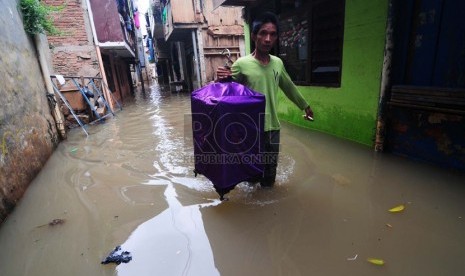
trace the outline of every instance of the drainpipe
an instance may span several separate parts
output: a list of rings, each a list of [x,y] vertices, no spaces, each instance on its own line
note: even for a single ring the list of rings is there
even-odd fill
[[[380,96],[378,106],[377,122],[375,144],[375,152],[381,152],[384,150],[386,111],[387,108],[386,105],[391,87],[391,77],[392,57],[394,48],[393,33],[393,0],[388,0],[388,17],[387,17],[385,41],[384,56],[381,78]]]
[[[195,11],[197,14],[201,13],[201,8],[200,1],[198,0],[194,0],[193,2],[194,8],[195,6]]]
[[[194,28],[192,31],[192,40],[194,52],[195,64],[196,73],[198,86],[197,88],[201,87],[202,86],[200,78],[199,61],[197,49],[196,32],[196,31]]]
[[[202,10],[201,1],[199,0],[193,0],[193,4],[195,11],[195,19],[197,23],[201,22],[202,20]]]
[[[46,54],[43,49],[48,49],[48,45],[44,45],[43,40],[47,38],[42,34],[35,34],[34,37],[35,42],[40,66],[42,74],[45,84],[47,92],[47,97],[50,97],[55,103],[51,111],[61,138],[66,140],[67,136],[65,128],[63,116],[59,107],[56,100],[55,95],[50,77],[50,74],[46,58]]]
[[[203,42],[203,35],[201,26],[198,26],[197,31],[198,53],[199,51],[199,61],[201,81],[201,85],[205,84],[207,82],[206,75],[206,71],[205,58]]]

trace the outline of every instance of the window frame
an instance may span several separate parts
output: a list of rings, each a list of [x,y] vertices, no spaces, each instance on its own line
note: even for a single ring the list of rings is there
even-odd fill
[[[280,28],[282,28],[286,20],[300,17],[306,18],[307,22],[307,56],[305,68],[305,80],[297,80],[290,74],[291,78],[296,85],[311,86],[334,87],[340,87],[342,80],[342,65],[343,55],[344,33],[345,7],[345,0],[314,0],[305,3],[297,9],[299,16],[296,16],[296,7],[281,4],[280,11],[278,17]],[[337,40],[331,44],[334,54],[332,57],[330,53],[328,60],[317,60],[321,56],[316,56],[315,52],[320,51],[324,54],[325,50],[315,49],[323,44],[320,39],[320,42],[315,41],[316,32],[314,28],[319,28],[320,35],[324,27],[338,29],[334,32],[335,37],[331,39]],[[281,44],[283,33],[281,29],[279,41],[277,44],[277,54],[283,61],[286,67],[289,67],[290,60],[286,56]],[[322,23],[317,27],[315,23],[315,17],[326,17],[330,18],[337,16],[336,21],[329,22],[317,21]],[[323,11],[323,7],[331,6],[336,2],[341,2],[336,4],[336,8],[327,13],[315,14],[319,6]],[[338,68],[336,71],[324,72],[315,72],[319,67],[323,70]],[[327,64],[323,66],[318,66],[314,64],[319,62]],[[331,81],[324,81],[324,75],[326,73],[327,78]],[[326,42],[332,40],[326,38]],[[329,55],[327,49],[325,54]],[[338,72],[330,75],[333,72]]]

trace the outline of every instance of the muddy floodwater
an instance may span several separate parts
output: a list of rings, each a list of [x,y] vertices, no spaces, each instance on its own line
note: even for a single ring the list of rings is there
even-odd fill
[[[465,275],[465,174],[459,173],[385,154],[375,154],[370,148],[325,134],[283,123],[281,134],[281,153],[276,187],[265,189],[242,183],[226,196],[230,200],[221,202],[211,183],[203,176],[194,177],[190,126],[190,98],[188,94],[164,92],[155,85],[144,96],[139,95],[103,124],[89,126],[89,138],[79,129],[74,129],[61,144],[32,184],[15,210],[0,227],[0,276],[33,275],[117,275],[122,276],[169,275],[358,275]],[[102,260],[118,245],[133,256],[129,263],[101,264]],[[399,205],[406,207],[397,213],[387,211]],[[368,262],[369,257],[375,259],[375,264]]]

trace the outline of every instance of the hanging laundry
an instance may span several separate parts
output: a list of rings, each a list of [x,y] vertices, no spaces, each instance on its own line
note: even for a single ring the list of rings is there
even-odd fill
[[[126,13],[126,8],[125,1],[123,0],[116,0],[117,4],[117,8],[119,13],[123,15],[127,14]]]
[[[136,28],[138,29],[140,28],[140,24],[139,13],[137,9],[136,9],[134,13],[134,23]]]
[[[122,17],[122,24],[124,24],[124,28],[128,31],[132,31],[132,24],[131,20],[132,21],[129,15],[127,14],[123,16]]]
[[[162,16],[162,20],[163,24],[166,24],[167,20],[167,9],[166,5],[163,9]]]

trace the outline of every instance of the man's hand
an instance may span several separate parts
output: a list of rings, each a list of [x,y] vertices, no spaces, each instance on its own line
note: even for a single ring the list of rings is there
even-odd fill
[[[304,119],[311,121],[315,120],[312,118],[314,118],[314,114],[310,106],[308,106],[305,108],[305,112],[306,114],[304,115]]]
[[[231,68],[225,67],[218,67],[216,72],[217,76],[217,77],[216,81],[220,81],[225,80],[232,77],[232,73],[230,69]]]

